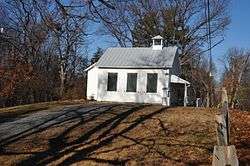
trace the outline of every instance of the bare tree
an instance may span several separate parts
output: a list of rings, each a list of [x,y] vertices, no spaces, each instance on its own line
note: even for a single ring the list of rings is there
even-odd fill
[[[181,60],[181,64],[186,64],[190,62],[194,56],[207,50],[200,50],[197,48],[204,48],[208,37],[207,24],[208,20],[205,12],[206,8],[206,5],[204,1],[196,0],[179,0],[171,1],[173,0],[147,1],[135,0],[137,1],[130,1],[114,2],[115,10],[104,7],[106,6],[93,4],[89,8],[89,10],[94,16],[102,21],[104,28],[104,32],[116,38],[119,44],[124,47],[131,45],[141,46],[150,45],[149,39],[156,35],[161,34],[168,42],[172,43],[178,40],[181,45],[183,54],[180,58]],[[211,35],[214,40],[214,45],[216,45],[222,41],[225,29],[229,23],[228,8],[228,0],[216,0],[211,2],[210,6],[211,10],[210,14],[211,28]]]
[[[85,29],[86,20],[84,16],[80,17],[74,16],[78,9],[67,9],[67,14],[63,13],[54,0],[49,1],[23,0],[6,0],[1,3],[1,11],[5,11],[3,18],[9,20],[0,23],[4,28],[4,34],[0,34],[1,39],[0,44],[1,45],[0,52],[1,61],[0,70],[0,88],[2,105],[12,105],[26,103],[55,100],[60,98],[64,98],[64,91],[69,91],[75,87],[70,86],[74,79],[78,81],[85,80],[82,68],[86,67],[86,58],[81,55],[82,47],[84,45]]]
[[[248,68],[249,68],[249,61],[250,53],[245,51],[244,49],[232,48],[228,50],[228,53],[226,57],[225,70],[223,76],[223,86],[225,86],[228,92],[229,98],[229,105],[232,109],[233,108],[235,107],[236,99],[237,96],[242,82],[242,78],[245,73],[246,73]]]

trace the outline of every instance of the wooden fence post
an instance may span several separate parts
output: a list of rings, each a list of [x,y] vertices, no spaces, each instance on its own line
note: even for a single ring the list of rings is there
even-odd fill
[[[228,102],[228,98],[226,89],[223,86],[222,91],[222,107],[221,112],[224,116],[226,125],[227,135],[226,134],[227,141],[227,145],[229,145],[230,141],[230,126],[229,115]]]
[[[221,107],[220,112],[215,118],[216,124],[217,142],[218,146],[214,146],[213,159],[212,165],[215,166],[237,166],[239,165],[237,157],[236,152],[235,146],[231,145],[232,146],[229,146],[230,140],[230,128],[228,106],[228,102],[227,93],[225,89],[226,88],[222,89],[222,109]]]
[[[224,116],[225,115],[220,114],[218,115],[216,115],[216,126],[217,140],[217,144],[221,146],[225,146],[228,145],[227,134],[227,129],[226,122]]]
[[[238,159],[236,153],[236,151],[235,146],[231,145],[232,146],[214,146],[214,150],[212,166],[239,166]]]

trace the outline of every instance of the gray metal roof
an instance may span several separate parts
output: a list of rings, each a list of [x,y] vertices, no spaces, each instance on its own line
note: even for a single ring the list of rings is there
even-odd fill
[[[135,48],[111,48],[107,49],[96,64],[97,67],[102,67],[129,68],[171,68],[177,51],[177,47],[176,46],[173,46],[169,47],[165,47],[161,50],[154,50],[151,48],[139,48],[141,47]]]

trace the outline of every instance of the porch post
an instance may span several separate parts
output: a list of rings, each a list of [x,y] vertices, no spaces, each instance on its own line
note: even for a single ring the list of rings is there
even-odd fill
[[[185,82],[184,86],[185,84],[184,97],[184,107],[186,107],[187,103],[187,84]]]
[[[166,106],[170,106],[170,98],[169,94],[170,86],[170,76],[171,78],[169,71],[169,69],[164,69],[164,73],[165,77],[163,86],[162,91],[163,91],[162,98],[162,105]]]
[[[168,106],[167,97],[167,88],[165,87],[161,90],[163,90],[162,103],[163,106]]]

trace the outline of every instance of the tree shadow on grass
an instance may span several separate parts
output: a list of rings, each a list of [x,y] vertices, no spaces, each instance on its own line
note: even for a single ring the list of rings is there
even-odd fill
[[[194,145],[188,142],[171,143],[163,142],[159,142],[158,137],[151,137],[151,135],[144,135],[140,138],[133,134],[138,126],[144,126],[146,120],[150,120],[159,121],[158,125],[163,137],[169,138],[168,133],[171,132],[164,124],[159,117],[161,116],[156,116],[167,109],[163,107],[158,109],[145,108],[151,105],[132,105],[130,104],[126,106],[122,105],[109,106],[102,112],[94,112],[97,110],[92,110],[88,117],[83,117],[81,112],[77,109],[74,110],[74,116],[65,120],[52,125],[46,129],[53,127],[59,124],[65,127],[65,122],[72,120],[78,120],[68,126],[61,132],[53,138],[48,139],[49,148],[47,150],[40,152],[31,152],[29,157],[19,162],[18,165],[45,165],[49,164],[68,165],[82,161],[90,161],[101,164],[124,165],[130,160],[137,159],[138,157],[142,160],[147,160],[147,157],[142,158],[144,156],[151,156],[154,152],[163,159],[179,163],[184,163],[187,165],[191,165],[208,164],[207,159],[206,161],[198,160],[192,160],[184,161],[180,158],[173,157],[163,150],[158,148],[161,144],[166,147],[169,148],[177,146],[184,147],[199,148],[209,150],[206,145]],[[141,157],[137,156],[132,157],[130,156],[119,156],[119,158],[111,157],[112,158],[99,157],[99,155],[105,154],[111,152],[111,154],[129,148],[134,148],[135,145],[146,149],[142,152],[137,152]],[[120,139],[125,139],[129,140],[129,144],[114,145],[113,143]],[[78,132],[77,137],[71,140],[69,135],[73,132]],[[83,132],[78,128],[85,128]],[[14,152],[13,152],[13,154],[23,154]],[[11,154],[10,152],[6,152],[6,154]],[[89,129],[88,123],[91,124]],[[152,142],[147,142],[148,139]],[[132,133],[129,131],[133,130]]]
[[[34,125],[27,129],[16,134],[10,136],[6,138],[3,139],[2,138],[0,143],[1,149],[0,153],[3,152],[4,152],[3,147],[11,144],[14,143],[19,140],[25,138],[29,136],[46,130],[49,129],[54,126],[77,119],[81,119],[82,120],[86,118],[83,116],[95,111],[97,111],[101,109],[103,109],[103,111],[99,111],[96,116],[99,115],[104,112],[109,110],[118,105],[117,104],[115,105],[109,105],[99,106],[92,108],[87,111],[83,112],[78,112],[79,109],[83,109],[83,107],[79,106],[64,110],[63,109],[63,113],[60,114],[52,117],[36,125]]]
[[[116,110],[122,112],[112,117],[107,119],[103,123],[98,124],[76,139],[71,141],[67,141],[66,135],[70,133],[71,131],[84,124],[88,121],[81,120],[76,124],[70,127],[56,137],[49,140],[49,145],[50,145],[49,149],[40,153],[36,153],[29,158],[20,162],[19,165],[30,165],[34,164],[39,165],[45,165],[50,163],[58,159],[75,151],[84,144],[88,146],[82,150],[65,160],[61,165],[77,162],[77,161],[86,159],[87,155],[104,146],[109,144],[122,133],[127,132],[135,127],[147,118],[147,116],[137,120],[134,124],[118,133],[111,135],[107,135],[115,128],[125,119],[130,115],[135,112],[140,110],[146,107],[146,105],[133,106],[127,110],[123,112],[120,110]],[[92,121],[102,114],[95,115],[87,120]],[[91,140],[91,137],[101,131],[101,134],[96,138]],[[98,140],[102,140],[97,144],[91,145],[91,143]],[[111,161],[110,160],[106,163],[116,163],[120,161]],[[80,154],[81,158],[78,158]],[[154,116],[150,114],[149,116]],[[60,140],[64,140],[63,142]],[[107,113],[107,111],[104,112]],[[101,161],[104,162],[104,160]]]

